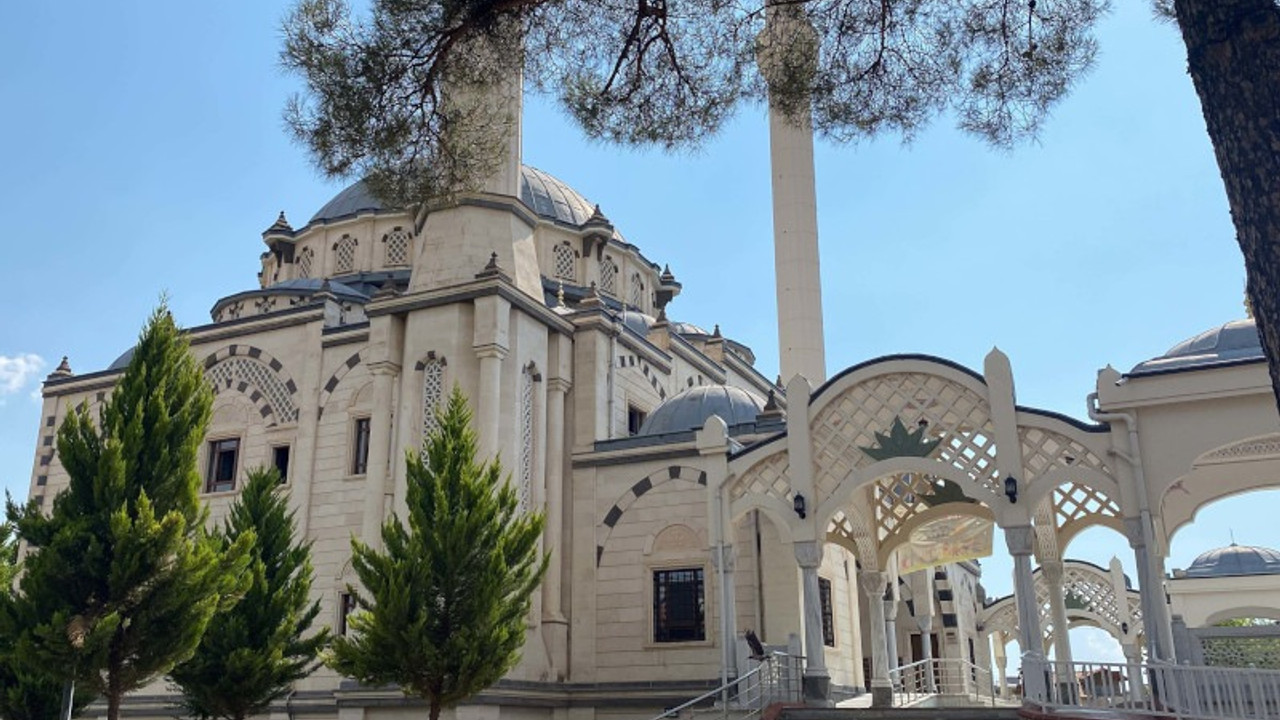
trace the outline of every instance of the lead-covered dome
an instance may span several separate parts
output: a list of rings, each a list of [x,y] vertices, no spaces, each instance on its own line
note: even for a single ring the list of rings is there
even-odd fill
[[[740,388],[717,385],[690,388],[670,398],[657,407],[643,422],[638,435],[656,435],[700,429],[711,415],[718,415],[730,427],[741,424],[754,422],[763,407],[756,398]]]
[[[1265,359],[1254,319],[1246,319],[1229,322],[1201,333],[1174,346],[1164,354],[1138,364],[1130,371],[1130,375],[1154,374],[1168,371],[1205,368],[1220,365],[1261,360]]]
[[[526,165],[521,165],[520,199],[540,217],[580,227],[592,216],[595,207],[568,185],[551,175]],[[386,206],[372,194],[364,181],[359,181],[344,189],[323,206],[310,220],[310,224],[333,222],[367,212],[380,212],[394,209]]]
[[[1218,577],[1248,575],[1263,575],[1280,574],[1280,552],[1264,547],[1238,545],[1234,543],[1227,547],[1210,550],[1198,556],[1186,570],[1186,577]]]

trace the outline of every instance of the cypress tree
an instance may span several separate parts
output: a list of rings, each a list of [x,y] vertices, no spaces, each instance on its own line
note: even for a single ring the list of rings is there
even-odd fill
[[[320,609],[319,601],[309,602],[313,573],[310,561],[310,542],[296,542],[294,513],[289,510],[276,469],[251,471],[243,491],[232,506],[219,540],[226,549],[248,534],[257,537],[250,551],[250,588],[233,609],[215,615],[194,655],[170,674],[183,693],[182,708],[187,715],[204,720],[215,718],[238,720],[265,711],[273,701],[285,695],[294,681],[305,677],[318,666],[317,656],[329,641],[328,627],[305,638]]]
[[[95,422],[84,405],[68,415],[58,431],[57,456],[69,476],[69,487],[58,494],[47,517],[33,504],[8,507],[20,537],[29,548],[12,611],[22,630],[16,651],[43,671],[61,679],[76,678],[84,688],[106,699],[108,720],[118,720],[122,696],[163,674],[192,654],[214,612],[230,606],[247,587],[247,550],[253,539],[247,535],[225,550],[204,531],[207,511],[198,499],[200,477],[196,462],[211,412],[212,392],[169,313],[162,304],[147,321],[129,365]]]
[[[462,393],[455,387],[446,408],[437,415],[438,427],[426,440],[425,458],[411,451],[407,460],[408,526],[393,516],[382,528],[383,551],[352,539],[352,566],[365,591],[349,588],[357,604],[346,624],[353,634],[335,639],[330,663],[338,672],[369,685],[397,684],[404,693],[427,700],[430,720],[437,720],[441,711],[493,684],[518,662],[533,594],[546,570],[547,557],[538,550],[545,517],[540,513],[521,513],[516,494],[497,461],[477,462],[477,438],[470,426],[471,414]]]

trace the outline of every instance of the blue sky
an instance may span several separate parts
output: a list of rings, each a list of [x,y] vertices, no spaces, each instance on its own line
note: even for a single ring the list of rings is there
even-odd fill
[[[891,137],[850,147],[818,144],[817,161],[828,371],[895,351],[932,353],[980,369],[983,356],[997,344],[1012,360],[1020,401],[1082,418],[1096,371],[1109,363],[1123,370],[1208,327],[1242,316],[1243,270],[1219,177],[1175,28],[1155,22],[1144,2],[1124,2],[1101,24],[1099,63],[1047,122],[1039,142],[1001,153],[953,130],[945,117],[908,147]],[[281,71],[277,57],[285,3],[150,3],[124,0],[113,3],[19,3],[8,8],[0,32],[0,206],[9,308],[0,317],[0,476],[7,491],[25,497],[35,451],[38,383],[66,354],[77,373],[102,369],[131,344],[148,311],[165,291],[181,324],[203,325],[216,298],[255,286],[262,232],[282,209],[299,225],[343,185],[322,179],[282,128],[281,105],[298,83]],[[591,144],[547,101],[528,99],[524,127],[524,159],[578,188],[654,261],[668,264],[686,289],[669,309],[671,317],[721,329],[754,349],[766,376],[777,374],[766,119],[762,109],[748,106],[724,132],[697,152],[675,156]],[[1184,567],[1199,552],[1229,542],[1280,546],[1274,523],[1264,522],[1280,491],[1219,502],[1174,539],[1171,567]],[[1104,564],[1116,552],[1132,573],[1132,556],[1116,533],[1092,530],[1073,543],[1070,554]],[[985,564],[992,594],[1008,592],[1008,562],[998,556]]]

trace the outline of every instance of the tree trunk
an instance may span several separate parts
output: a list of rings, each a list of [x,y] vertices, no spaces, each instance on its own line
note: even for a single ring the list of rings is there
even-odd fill
[[[114,690],[108,692],[107,697],[107,720],[118,720],[121,702],[121,693]]]
[[[432,697],[429,701],[429,720],[438,720],[441,710],[441,705],[438,699]]]
[[[1275,0],[1174,0],[1176,16],[1188,53],[1188,69],[1199,97],[1224,184],[1237,237],[1245,262],[1248,293],[1267,360],[1276,400],[1280,408],[1280,7]]]

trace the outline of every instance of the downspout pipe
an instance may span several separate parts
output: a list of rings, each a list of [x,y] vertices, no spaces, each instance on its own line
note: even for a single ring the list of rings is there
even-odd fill
[[[1088,415],[1092,421],[1108,423],[1116,421],[1123,422],[1127,428],[1129,449],[1127,453],[1115,453],[1130,465],[1136,486],[1139,509],[1139,520],[1141,539],[1146,549],[1148,567],[1139,569],[1143,574],[1143,587],[1151,586],[1151,593],[1143,592],[1143,597],[1149,596],[1149,605],[1144,610],[1144,614],[1157,623],[1161,614],[1152,613],[1155,603],[1162,602],[1162,578],[1154,577],[1151,571],[1155,564],[1149,560],[1154,549],[1154,528],[1152,520],[1148,493],[1139,445],[1137,416],[1133,413],[1116,411],[1102,412],[1098,404],[1099,396],[1096,391],[1088,394],[1087,399]],[[1152,632],[1148,629],[1146,640],[1149,657],[1171,661],[1173,657],[1167,657],[1160,645],[1157,632]]]

